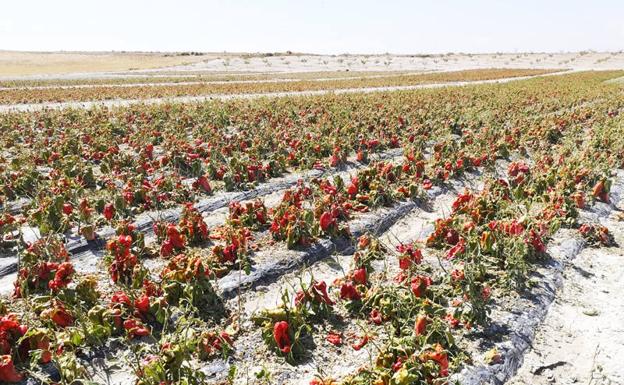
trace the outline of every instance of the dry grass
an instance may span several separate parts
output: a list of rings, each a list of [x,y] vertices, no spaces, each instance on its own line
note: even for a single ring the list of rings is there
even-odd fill
[[[79,52],[32,52],[0,51],[0,76],[15,76],[93,72],[120,71],[135,69],[146,69],[188,64],[224,55],[222,54],[207,54],[200,56],[185,56],[160,53],[117,53],[105,52],[101,53]]]

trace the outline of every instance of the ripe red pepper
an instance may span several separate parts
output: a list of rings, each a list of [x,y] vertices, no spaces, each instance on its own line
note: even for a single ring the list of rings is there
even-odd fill
[[[116,303],[123,304],[127,305],[128,307],[132,307],[132,303],[130,299],[127,294],[122,291],[117,292],[112,295],[111,299],[111,303],[116,304]]]
[[[62,209],[64,214],[69,215],[73,212],[73,206],[71,204],[67,203],[64,203]]]
[[[481,296],[483,300],[487,300],[490,297],[491,293],[491,288],[488,286],[484,286],[482,289]]]
[[[286,354],[290,353],[292,347],[290,337],[288,332],[289,326],[288,322],[284,321],[279,321],[274,325],[273,332],[273,336],[276,343],[281,352]]]
[[[440,367],[440,373],[439,371],[440,376],[444,377],[448,376],[448,367],[449,365],[447,353],[445,352],[443,347],[439,344],[435,344],[433,351],[428,352],[424,354],[424,360],[432,360],[438,363]]]
[[[54,291],[57,291],[62,288],[66,287],[71,282],[71,278],[74,272],[73,265],[69,262],[64,262],[59,265],[54,277],[53,280],[49,281],[48,284],[49,288]]]
[[[73,316],[72,316],[62,307],[58,307],[54,309],[53,308],[51,320],[57,325],[61,327],[65,327],[73,325],[74,320]]]
[[[367,272],[365,267],[361,267],[363,268],[358,269],[353,272],[353,280],[359,284],[366,284],[367,282]]]
[[[341,287],[340,295],[341,299],[358,300],[362,297],[351,282],[345,282]]]
[[[363,249],[367,247],[370,243],[371,240],[369,236],[367,235],[362,235],[358,240],[358,247],[359,249]]]
[[[451,272],[451,277],[454,282],[462,281],[465,277],[465,275],[463,270],[455,269],[452,271]]]
[[[368,343],[369,339],[368,335],[364,335],[361,339],[353,344],[352,343],[352,348],[357,351],[358,351]]]
[[[460,241],[459,234],[455,229],[448,229],[445,235],[445,240],[448,245],[455,245]]]
[[[427,316],[424,314],[419,314],[416,320],[414,329],[415,331],[415,335],[418,336],[422,335],[425,333],[427,324]]]
[[[325,212],[321,215],[320,220],[320,226],[322,230],[322,231],[327,232],[330,228],[335,222],[335,220],[329,212]]]
[[[419,298],[423,297],[426,289],[432,284],[431,278],[424,276],[416,276],[411,279],[411,290],[414,295]]]
[[[421,263],[422,259],[422,253],[419,249],[415,249],[413,245],[399,245],[396,250],[405,256],[399,259],[399,265],[400,269],[405,270],[409,269],[411,265],[417,265]]]
[[[128,333],[129,338],[146,336],[150,334],[150,332],[139,320],[135,319],[128,319],[123,322],[124,329],[126,329]]]
[[[315,293],[319,300],[329,305],[333,305],[334,302],[331,299],[328,295],[327,290],[327,285],[325,281],[322,281],[314,283],[313,288],[316,293]]]
[[[197,179],[196,184],[197,187],[202,189],[203,191],[207,193],[211,193],[212,190],[209,182],[207,178],[205,178],[207,177],[202,175]]]
[[[167,236],[170,241],[175,248],[181,249],[185,247],[185,242],[184,237],[182,237],[178,230],[176,226],[170,223],[167,227]]]
[[[456,318],[451,314],[449,312],[444,318],[449,324],[452,328],[457,328],[455,327],[459,326],[460,320]]]
[[[173,248],[173,243],[169,240],[165,240],[161,246],[160,252],[163,257],[165,257],[170,256],[173,252],[174,246]]]
[[[0,358],[0,381],[5,382],[14,383],[19,382],[23,379],[23,375],[16,371],[11,355],[2,355]]]
[[[333,332],[329,332],[327,336],[327,341],[333,345],[338,346],[340,346],[342,343],[342,337],[339,333]]]
[[[450,249],[449,250],[446,257],[448,259],[452,259],[459,255],[460,255],[465,252],[466,248],[465,245],[465,241],[462,237],[457,243],[457,244]]]
[[[376,308],[372,310],[371,311],[369,317],[372,322],[377,325],[380,325],[382,322],[383,321],[381,312],[377,309]]]
[[[103,210],[103,214],[106,220],[111,221],[114,216],[116,211],[113,205],[109,203],[105,205]]]
[[[142,313],[146,313],[149,311],[150,307],[149,297],[145,294],[143,294],[143,295],[135,300],[135,306],[138,311]]]

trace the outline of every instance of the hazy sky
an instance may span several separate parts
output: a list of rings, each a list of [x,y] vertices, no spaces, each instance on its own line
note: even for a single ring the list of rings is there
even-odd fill
[[[523,51],[614,50],[624,49],[624,0],[565,1],[561,0],[449,0],[411,1],[393,0],[379,1],[357,0],[255,0],[206,1],[116,0],[4,0],[0,12],[0,49],[25,50],[67,50],[254,51],[298,51],[320,53],[398,53]]]

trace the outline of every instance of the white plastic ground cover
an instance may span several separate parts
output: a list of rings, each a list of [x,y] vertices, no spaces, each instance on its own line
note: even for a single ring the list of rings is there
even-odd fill
[[[533,277],[537,284],[522,294],[522,298],[530,300],[501,317],[495,320],[490,328],[484,332],[484,342],[487,343],[488,336],[503,335],[503,341],[488,345],[496,347],[502,358],[501,363],[490,365],[481,364],[464,368],[461,372],[452,376],[449,383],[458,383],[464,385],[501,385],[511,379],[516,373],[522,364],[524,355],[531,345],[537,328],[544,319],[556,295],[557,290],[563,285],[563,271],[566,264],[577,256],[585,248],[585,242],[579,238],[574,236],[574,232],[561,230],[554,235],[552,242],[548,242],[548,252],[551,257]],[[608,217],[614,210],[624,195],[624,170],[619,169],[616,174],[611,188],[609,204],[597,202],[590,209],[581,211],[581,217],[587,221],[599,222],[600,219]]]

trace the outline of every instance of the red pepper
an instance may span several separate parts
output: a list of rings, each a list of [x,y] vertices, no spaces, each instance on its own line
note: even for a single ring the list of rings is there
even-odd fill
[[[347,190],[347,193],[351,196],[355,196],[358,192],[357,178],[354,178],[355,182],[352,182],[349,186]]]
[[[364,335],[361,339],[353,344],[352,343],[352,348],[357,351],[358,351],[367,344],[369,339],[368,335]]]
[[[483,300],[487,300],[490,297],[491,293],[491,288],[488,286],[484,286],[482,289],[481,295]]]
[[[318,298],[319,299],[323,302],[329,305],[333,305],[333,302],[328,295],[327,290],[327,285],[325,281],[320,281],[322,282],[318,282],[314,283],[313,288],[315,291]]]
[[[419,298],[423,297],[424,293],[428,286],[430,286],[432,282],[430,277],[422,276],[416,276],[411,279],[411,290],[414,295]]]
[[[397,245],[397,251],[405,255],[399,259],[399,265],[400,269],[405,270],[409,269],[411,265],[417,265],[421,263],[422,259],[422,252],[418,249],[417,249],[412,245]]]
[[[457,243],[457,244],[450,249],[449,250],[446,257],[448,259],[452,259],[459,255],[460,255],[465,252],[466,248],[465,245],[465,241],[462,237]]]
[[[149,329],[146,328],[139,320],[135,319],[128,319],[123,323],[124,329],[128,330],[128,335],[131,339],[136,336],[139,337],[146,336],[150,334]]]
[[[210,193],[212,192],[211,187],[207,178],[205,177],[207,176],[201,176],[197,179],[196,183],[197,187],[198,187],[205,191],[203,192]]]
[[[145,294],[143,294],[143,295],[135,300],[135,306],[139,312],[143,313],[147,313],[148,312],[150,308],[149,297]]]
[[[70,326],[74,323],[74,318],[62,307],[57,307],[52,310],[52,315],[51,320],[57,325],[61,327],[65,327]]]
[[[382,316],[381,312],[377,309],[375,308],[370,312],[370,316],[369,317],[374,324],[379,325],[382,323]]]
[[[161,246],[160,252],[163,257],[165,257],[170,256],[173,252],[173,243],[169,240],[165,240]]]
[[[23,379],[23,375],[16,371],[11,355],[2,355],[0,358],[0,381],[12,383],[19,382]]]
[[[333,332],[329,332],[327,336],[327,341],[333,345],[338,346],[340,346],[342,343],[342,337],[339,333]]]
[[[451,314],[447,314],[444,318],[450,325],[452,328],[456,328],[459,325],[460,321]]]
[[[119,328],[122,326],[122,322],[121,313],[122,315],[121,309],[117,308],[114,308],[109,310],[112,318],[115,325],[115,327]]]
[[[446,234],[445,235],[445,240],[447,244],[451,245],[455,245],[460,241],[458,232],[454,229],[448,229]]]
[[[73,265],[69,262],[64,262],[59,265],[54,277],[53,280],[49,281],[48,285],[51,290],[56,291],[67,286],[71,281],[71,276],[73,275],[74,271]]]
[[[288,322],[284,321],[279,321],[274,325],[273,332],[273,336],[276,343],[281,352],[286,354],[291,352],[291,342],[290,337],[288,332],[289,326]]]
[[[327,232],[330,228],[335,222],[335,220],[329,212],[325,212],[321,215],[320,220],[320,226],[322,230],[322,231]]]
[[[369,236],[365,234],[365,235],[360,236],[358,240],[358,247],[359,249],[363,249],[368,247],[371,241],[370,237]]]
[[[10,330],[14,329],[18,329],[21,326],[17,318],[17,314],[11,313],[0,318],[0,331],[4,332]]]
[[[64,203],[62,209],[64,214],[69,215],[73,212],[73,206],[71,204],[67,203]]]
[[[103,210],[103,214],[106,220],[110,221],[114,216],[116,211],[113,205],[109,203],[105,205]]]
[[[539,253],[543,253],[547,250],[539,234],[533,230],[531,230],[529,235],[530,239],[530,242],[534,249]]]
[[[179,249],[183,249],[185,246],[185,241],[184,237],[180,234],[176,226],[170,223],[167,227],[167,235],[168,239],[175,248]]]
[[[465,275],[463,270],[455,269],[452,271],[451,272],[451,277],[454,282],[461,281],[465,278]]]
[[[131,301],[127,294],[122,291],[117,291],[119,292],[114,293],[112,297],[111,298],[111,302],[115,304],[116,303],[124,304],[129,307],[133,306]]]
[[[414,329],[415,331],[415,335],[418,336],[423,335],[426,330],[427,322],[427,316],[423,314],[419,314],[416,320]]]
[[[344,283],[341,287],[340,295],[341,299],[358,300],[362,297],[351,282],[346,282],[348,283]]]
[[[449,365],[447,353],[444,351],[443,347],[439,344],[435,344],[433,351],[424,354],[424,360],[432,360],[438,363],[440,367],[440,373],[439,371],[440,376],[444,377],[448,376],[448,367]]]
[[[358,269],[353,272],[353,280],[359,284],[366,284],[367,282],[367,272],[365,267],[361,267],[363,268]]]

